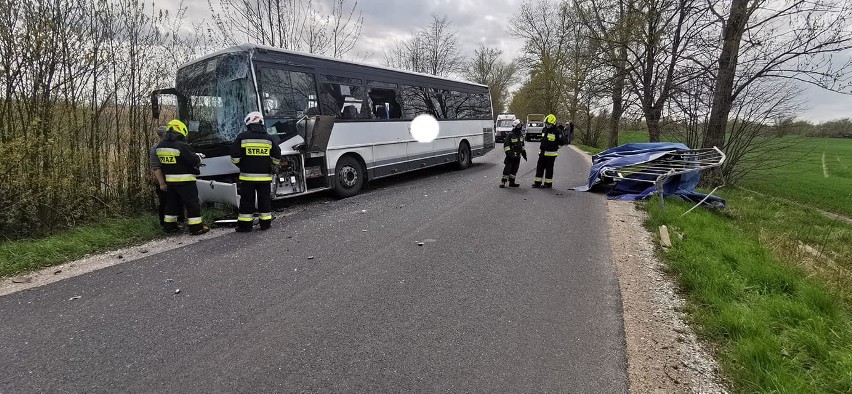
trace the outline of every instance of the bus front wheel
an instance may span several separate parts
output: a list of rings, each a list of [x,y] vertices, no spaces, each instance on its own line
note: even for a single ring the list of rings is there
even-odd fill
[[[335,194],[342,198],[350,197],[356,195],[362,188],[364,184],[366,171],[358,160],[351,156],[343,156],[338,161],[335,170]]]
[[[462,142],[459,146],[457,154],[457,161],[456,165],[459,170],[467,169],[471,164],[471,151],[469,146],[467,142]]]

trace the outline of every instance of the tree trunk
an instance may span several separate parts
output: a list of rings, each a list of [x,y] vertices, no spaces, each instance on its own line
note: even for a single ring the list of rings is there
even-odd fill
[[[733,0],[730,14],[723,31],[723,44],[718,63],[719,68],[713,95],[713,101],[707,129],[703,141],[702,147],[707,148],[715,146],[724,148],[725,142],[727,123],[733,100],[732,94],[737,65],[740,43],[748,17],[748,0]],[[719,185],[723,183],[723,175],[720,167],[716,167],[708,175],[705,180],[712,185]]]
[[[608,147],[611,148],[619,145],[618,138],[620,119],[623,113],[623,94],[625,85],[626,73],[625,66],[627,54],[626,47],[621,44],[619,51],[619,59],[616,63],[616,67],[612,87],[612,96],[613,104],[610,125]]]

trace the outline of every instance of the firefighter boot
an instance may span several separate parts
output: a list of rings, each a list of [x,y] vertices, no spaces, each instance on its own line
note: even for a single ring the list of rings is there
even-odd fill
[[[250,232],[252,231],[253,223],[252,221],[238,221],[236,229],[236,232]]]
[[[509,187],[518,187],[521,185],[517,183],[515,181],[515,176],[510,175],[509,178]]]
[[[271,226],[272,219],[266,220],[261,219],[259,222],[259,229],[263,231],[268,230],[272,227]]]
[[[506,187],[507,177],[505,176],[503,176],[501,180],[501,182],[499,186],[500,188],[504,188]]]
[[[206,233],[209,232],[209,228],[206,226],[202,224],[191,224],[193,225],[189,225],[190,233],[192,235],[201,235]]]

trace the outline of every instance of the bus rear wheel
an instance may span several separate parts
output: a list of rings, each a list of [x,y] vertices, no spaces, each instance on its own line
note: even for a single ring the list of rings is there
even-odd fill
[[[463,141],[460,145],[457,154],[457,160],[456,167],[461,170],[468,168],[471,164],[471,151],[468,143]]]
[[[359,193],[364,184],[366,171],[358,160],[351,156],[343,156],[338,161],[335,170],[335,193],[338,197],[345,198],[353,196]]]

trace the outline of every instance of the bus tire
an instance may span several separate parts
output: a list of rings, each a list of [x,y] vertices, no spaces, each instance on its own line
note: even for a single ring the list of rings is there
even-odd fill
[[[468,168],[471,164],[471,151],[469,146],[466,141],[462,141],[459,147],[457,154],[457,161],[456,165],[457,169],[462,170]]]
[[[359,193],[365,183],[366,171],[361,163],[353,156],[347,155],[340,158],[336,164],[335,173],[335,187],[334,191],[337,196],[341,198],[345,198],[353,196]]]

